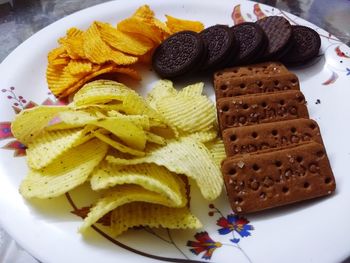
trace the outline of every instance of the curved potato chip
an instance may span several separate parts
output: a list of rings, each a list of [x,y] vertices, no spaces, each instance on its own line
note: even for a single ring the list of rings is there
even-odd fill
[[[109,131],[120,139],[124,143],[128,146],[134,148],[138,150],[143,150],[145,147],[147,138],[145,133],[142,128],[136,125],[128,119],[115,117],[111,117],[102,119],[89,123],[91,124]]]
[[[84,59],[86,58],[83,48],[82,50],[83,43],[83,39],[84,31],[78,29],[73,27],[68,30],[67,31],[66,36],[60,39],[59,40],[58,42],[64,47],[67,52],[69,57],[73,59]]]
[[[191,138],[194,139],[194,140],[202,143],[206,143],[211,141],[218,137],[218,131],[214,129],[210,129],[212,130],[205,131],[201,131],[189,134],[181,135],[184,136],[187,138]]]
[[[141,202],[133,202],[119,207],[112,211],[111,220],[111,226],[113,235],[118,236],[130,228],[140,226],[145,226],[153,228],[161,227],[171,229],[197,229],[203,226],[197,217],[193,215],[187,207],[179,208],[171,208],[160,205]]]
[[[28,175],[25,177],[20,186],[20,193],[26,198],[49,198],[59,196],[84,183],[93,170],[100,162],[104,157],[108,149],[108,145],[96,139],[94,139],[69,150],[63,155],[55,160],[48,166],[39,170],[30,170]]]
[[[11,130],[14,136],[21,142],[26,145],[28,145],[43,129],[56,114],[67,110],[67,107],[61,106],[38,106],[33,108],[24,110],[19,113],[15,118],[11,125]]]
[[[95,21],[88,29],[84,34],[83,39],[83,48],[86,58],[93,62],[93,63],[102,64],[109,61],[112,61],[118,65],[127,65],[132,64],[137,62],[137,57],[134,57],[113,49],[106,44],[102,39],[99,32],[97,23]]]
[[[145,189],[139,186],[135,185],[121,185],[110,191],[106,197],[99,199],[95,205],[91,209],[84,221],[83,225],[80,227],[79,231],[83,232],[89,227],[96,222],[102,217],[109,212],[125,204],[133,202],[141,201],[151,203],[160,204],[172,207],[173,203],[165,197],[156,193]]]
[[[76,75],[87,74],[91,72],[92,70],[92,63],[88,61],[84,60],[70,60],[67,66],[67,69],[71,75]]]
[[[178,95],[193,97],[197,97],[202,95],[203,90],[204,86],[204,83],[202,82],[198,82],[200,83],[194,83],[196,84],[189,85],[185,87],[181,90],[178,93]]]
[[[167,123],[183,131],[188,132],[205,131],[213,128],[216,121],[216,113],[214,104],[205,96],[199,96],[195,97],[187,96],[178,95],[174,96],[169,96],[165,97],[157,102],[157,108],[165,119]]]
[[[127,34],[113,27],[108,23],[96,22],[101,36],[102,40],[112,47],[121,51],[133,55],[142,55],[144,54],[153,48],[153,43],[149,42],[143,42],[139,39],[130,34]]]
[[[167,20],[166,23],[167,26],[172,34],[173,34],[180,31],[187,30],[197,32],[204,30],[204,26],[201,22],[197,21],[186,20],[173,17],[169,15],[166,15]]]
[[[163,79],[165,80],[160,80],[156,82],[151,91],[147,94],[146,99],[149,104],[154,108],[157,109],[157,102],[163,98],[169,96],[173,96],[177,95],[177,91],[174,87],[172,81]]]
[[[213,160],[207,148],[202,144],[190,138],[179,138],[179,140],[172,140],[168,141],[166,146],[160,147],[152,147],[152,150],[148,152],[145,157],[130,159],[123,159],[114,157],[110,155],[107,155],[106,160],[112,164],[125,165],[131,165],[145,163],[153,163],[164,166],[169,170],[176,173],[185,175],[195,180],[204,198],[208,200],[214,200],[219,196],[222,190],[223,182],[222,176],[219,168]]]
[[[221,162],[227,157],[226,154],[224,144],[222,139],[220,138],[216,138],[218,139],[209,142],[204,145],[208,148],[213,159],[220,168],[221,166]]]
[[[83,129],[75,129],[73,130],[62,130],[42,133],[30,143],[28,145],[26,152],[27,158],[27,162],[29,167],[35,169],[40,169],[48,165],[55,159],[66,152],[71,148],[79,144],[79,142],[86,133]]]
[[[107,162],[102,162],[92,175],[90,180],[92,189],[95,190],[99,190],[112,187],[117,185],[132,184],[138,185],[146,189],[160,194],[166,197],[173,202],[174,206],[181,207],[185,206],[187,202],[186,197],[186,190],[183,181],[175,174],[163,167],[152,164],[143,164],[127,166],[119,166],[111,164]]]
[[[157,126],[157,123],[154,122],[150,123],[149,117],[145,115],[125,115],[117,111],[113,110],[109,111],[108,111],[107,115],[111,117],[118,117],[118,118],[127,120],[132,122],[132,123],[145,130],[149,130],[151,126]]]
[[[112,139],[108,136],[101,133],[101,131],[94,131],[92,132],[95,137],[108,144],[119,151],[123,153],[126,153],[137,156],[144,156],[145,154],[145,152],[134,149],[126,146],[121,143],[117,142],[117,141]]]

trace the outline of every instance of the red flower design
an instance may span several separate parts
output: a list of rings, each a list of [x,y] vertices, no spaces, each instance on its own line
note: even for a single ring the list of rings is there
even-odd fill
[[[4,148],[2,149],[15,150],[14,155],[15,156],[24,156],[26,153],[26,146],[20,142],[16,140],[10,142],[1,148]]]
[[[202,257],[202,258],[207,259],[209,260],[212,256],[213,252],[218,248],[222,246],[222,243],[218,242],[216,242],[210,238],[207,232],[205,231],[206,232],[202,232],[196,233],[194,237],[195,237],[197,241],[188,241],[186,245],[193,248],[189,250],[196,255],[198,255],[202,252],[205,252]]]
[[[0,122],[0,141],[1,139],[12,138],[13,136],[13,135],[11,131],[11,122]]]

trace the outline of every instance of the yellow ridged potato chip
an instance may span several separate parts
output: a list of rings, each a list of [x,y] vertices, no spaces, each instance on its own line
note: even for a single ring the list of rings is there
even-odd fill
[[[59,39],[59,41],[58,41],[61,45],[66,51],[68,55],[71,59],[84,59],[86,58],[83,48],[82,50],[83,42],[83,37],[84,31],[81,30],[77,28],[74,27],[67,30],[66,35],[65,37]]]
[[[149,152],[148,150],[145,157],[130,159],[123,159],[114,157],[110,155],[107,155],[106,160],[112,164],[121,165],[132,165],[144,163],[154,163],[165,167],[172,172],[179,174],[183,174],[195,180],[204,198],[208,200],[214,200],[219,196],[222,190],[223,182],[222,176],[218,165],[213,160],[210,153],[205,145],[190,138],[180,138],[177,140],[169,140],[166,145],[162,147],[153,147]]]
[[[218,132],[216,129],[210,129],[212,130],[205,131],[201,131],[193,133],[187,134],[185,134],[181,135],[187,138],[191,138],[197,141],[202,143],[206,143],[212,141],[216,138],[217,138]]]
[[[226,154],[224,144],[222,139],[220,138],[216,138],[216,139],[206,143],[205,144],[208,149],[209,150],[213,160],[214,160],[219,167],[221,166],[221,162],[226,158]]]
[[[209,130],[213,128],[216,122],[216,113],[214,104],[205,96],[186,96],[179,94],[175,96],[169,96],[165,97],[157,102],[157,108],[166,121],[166,122],[180,130],[186,132],[191,132],[204,131]]]
[[[88,61],[84,60],[70,60],[67,66],[67,69],[71,75],[78,75],[87,74],[91,72],[92,70],[92,63]]]
[[[107,62],[112,61],[118,65],[127,65],[132,64],[137,62],[137,57],[127,55],[108,46],[102,39],[99,32],[98,26],[95,21],[84,34],[83,39],[84,40],[83,44],[83,48],[85,55],[87,59],[94,63],[101,64]]]
[[[120,51],[133,55],[143,55],[153,48],[154,45],[151,41],[143,42],[138,38],[132,35],[124,33],[107,23],[97,22],[96,23],[101,36],[102,40],[112,47]]]
[[[106,144],[96,139],[94,139],[73,148],[67,151],[61,156],[53,161],[51,164],[44,168],[39,170],[31,169],[20,185],[20,193],[27,199],[36,197],[37,198],[50,198],[59,196],[80,185],[83,184],[94,169],[101,161],[104,157],[108,148]]]
[[[70,130],[62,130],[46,132],[42,133],[30,143],[29,143],[26,151],[27,159],[27,163],[30,168],[35,169],[40,169],[49,165],[52,161],[58,157],[63,154],[71,148],[79,144],[82,138],[86,133],[86,131],[82,129],[74,129]]]
[[[95,223],[106,214],[111,211],[125,204],[133,202],[145,202],[164,205],[166,206],[173,207],[174,205],[172,201],[162,195],[145,189],[145,188],[135,185],[122,185],[113,189],[104,197],[98,200],[96,204],[93,206],[85,219],[83,225],[79,228],[80,232],[83,232],[89,227]]]
[[[171,208],[160,205],[141,202],[133,202],[119,207],[112,211],[111,220],[111,226],[113,235],[116,236],[120,235],[128,229],[133,227],[144,226],[154,228],[161,227],[171,229],[197,229],[202,227],[200,220],[194,215],[190,211],[187,207],[179,208]]]
[[[157,102],[163,98],[169,96],[175,96],[177,95],[177,91],[174,87],[172,81],[168,80],[159,80],[153,87],[151,91],[147,94],[146,100],[152,107],[156,109],[157,107]]]
[[[200,83],[194,83],[196,84],[189,85],[185,87],[178,92],[178,95],[193,97],[200,97],[202,94],[204,86],[204,83],[202,82],[198,82]]]
[[[108,144],[120,152],[130,154],[136,156],[144,156],[145,154],[145,152],[131,148],[121,143],[116,140],[118,138],[112,139],[111,136],[103,134],[99,129],[98,131],[94,131],[92,132],[95,137],[104,142]]]
[[[132,184],[138,185],[150,191],[153,191],[166,197],[174,203],[174,206],[181,207],[187,205],[186,195],[186,191],[184,183],[179,176],[171,172],[165,168],[154,164],[143,164],[127,166],[121,166],[110,164],[104,160],[93,173],[90,180],[92,190],[99,190],[113,187],[117,185]]]
[[[130,121],[137,126],[140,127],[145,130],[149,130],[151,126],[158,126],[158,124],[154,122],[151,123],[149,117],[146,115],[126,115],[114,110],[110,110],[112,111],[108,111],[107,114],[110,117],[117,117],[120,119],[124,119]]]
[[[123,143],[132,148],[139,150],[143,150],[145,147],[147,138],[145,133],[143,129],[130,121],[124,118],[112,117],[107,118],[94,121],[89,124],[105,129],[110,132],[119,138]]]
[[[11,130],[14,136],[21,142],[27,146],[43,129],[57,113],[62,112],[68,109],[66,107],[58,106],[38,106],[33,108],[24,110],[19,113],[15,118],[11,125]]]
[[[201,22],[197,21],[186,20],[173,17],[169,15],[166,15],[167,20],[166,23],[167,26],[172,34],[173,34],[180,31],[187,30],[197,32],[204,30],[204,26]]]

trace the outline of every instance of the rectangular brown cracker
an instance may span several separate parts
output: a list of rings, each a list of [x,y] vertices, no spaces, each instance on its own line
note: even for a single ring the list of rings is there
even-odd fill
[[[227,97],[231,97],[250,94],[261,93],[274,92],[286,90],[300,90],[299,82],[297,76],[290,72],[284,72],[277,75],[275,74],[252,74],[247,76],[227,78],[228,77],[218,77],[214,78],[214,86],[216,97],[216,99]]]
[[[309,117],[304,96],[300,91],[285,91],[283,92],[279,92],[267,94],[257,94],[233,97],[231,98],[222,98],[217,101],[217,112],[219,124],[222,133],[227,128],[245,126],[278,121],[300,118],[307,118]]]
[[[222,170],[225,182],[226,189],[231,207],[235,213],[249,213],[301,201],[330,194],[335,191],[336,186],[334,177],[324,147],[319,143],[311,142],[286,149],[259,154],[251,155],[244,155],[238,158],[231,157],[222,162]]]
[[[323,144],[319,128],[317,124],[314,120],[301,118],[303,119],[298,119],[253,125],[233,128],[229,128],[223,131],[222,135],[227,157],[233,156],[237,156],[241,154],[254,153],[264,150],[282,148],[304,142],[309,142],[312,140],[318,143]]]

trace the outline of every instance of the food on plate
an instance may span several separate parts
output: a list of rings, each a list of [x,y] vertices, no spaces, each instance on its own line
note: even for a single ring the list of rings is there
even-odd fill
[[[85,32],[75,27],[68,29],[66,35],[58,40],[59,46],[48,53],[48,64],[46,74],[48,86],[52,93],[59,97],[66,97],[80,89],[84,84],[91,80],[104,74],[111,74],[116,75],[123,74],[137,80],[141,78],[134,66],[137,62],[149,63],[152,54],[155,48],[177,29],[198,31],[203,28],[202,22],[194,21],[184,20],[168,16],[167,24],[157,19],[154,13],[147,4],[138,8],[132,16],[121,21],[116,26],[106,23],[98,21],[94,21]]]
[[[204,29],[204,25],[200,21],[196,21],[181,19],[173,17],[169,15],[165,15],[167,20],[166,21],[166,25],[171,33],[172,34],[182,31],[186,30],[193,31],[198,33],[202,31]]]
[[[217,100],[217,107],[220,130],[222,131],[227,128],[271,122],[301,118],[308,118],[309,116],[304,96],[300,91],[294,90],[286,91],[246,95],[231,97],[221,98]]]
[[[292,37],[292,27],[288,20],[283,17],[277,16],[269,16],[271,17],[266,17],[259,20],[256,23],[262,28],[266,35],[268,40],[268,44],[262,57],[263,60],[277,60],[281,58],[285,54],[286,54],[293,44]]]
[[[167,226],[171,228],[197,228],[201,226],[200,222],[189,210],[188,182],[183,176],[190,178],[196,183],[205,199],[214,200],[221,194],[223,182],[219,164],[222,159],[224,150],[222,140],[218,138],[214,104],[203,94],[203,83],[192,84],[178,91],[169,80],[160,80],[145,99],[133,90],[122,84],[111,80],[97,80],[84,85],[74,96],[71,103],[65,106],[37,106],[31,109],[25,110],[18,114],[12,124],[13,134],[25,142],[27,147],[29,172],[20,185],[20,193],[26,198],[50,198],[59,196],[85,183],[90,185],[91,191],[95,191],[101,197],[89,209],[80,231],[83,232],[91,225],[102,220],[107,221],[117,235],[136,225],[155,226]],[[149,212],[143,221],[139,214],[122,215],[133,206],[136,209],[149,208]],[[130,224],[120,224],[113,215],[121,215],[126,219],[130,218]],[[165,211],[168,216],[161,216],[158,211]]]
[[[204,42],[207,49],[207,56],[206,60],[202,64],[201,69],[204,70],[212,69],[216,69],[226,65],[232,61],[237,54],[238,48],[237,42],[232,30],[228,26],[222,25],[216,25],[207,28],[199,33]]]
[[[273,150],[299,144],[300,143],[314,141],[320,144],[323,144],[319,128],[316,122],[310,119],[299,118],[297,119],[252,125],[225,129],[222,133],[223,140],[225,145],[226,154],[228,157],[233,156],[267,150]]]
[[[200,69],[203,60],[206,59],[207,50],[205,46],[204,42],[198,33],[191,31],[182,31],[177,33],[176,33],[169,37],[156,48],[152,58],[152,65],[157,74],[163,78],[174,78],[186,74],[193,73]]]
[[[232,209],[236,213],[246,213],[253,212],[284,205],[309,199],[322,196],[329,195],[335,191],[335,180],[323,145],[314,142],[310,142],[285,149],[266,152],[258,154],[243,155],[238,158],[234,157],[227,158],[222,165],[222,170],[225,180],[228,195]]]
[[[317,123],[309,119],[304,96],[299,90],[297,77],[292,73],[290,82],[285,83],[287,91],[280,91],[279,86],[283,81],[288,71],[281,63],[270,62],[261,64],[226,69],[214,73],[214,83],[216,90],[218,117],[226,156],[221,163],[221,169],[224,176],[226,191],[232,208],[235,213],[247,213],[259,211],[330,194],[335,191],[335,181]],[[262,92],[255,84],[263,83],[262,79],[274,81],[270,82],[263,82],[270,87]],[[252,80],[249,84],[241,75],[252,75]],[[242,83],[240,87],[244,90],[249,86],[249,93],[239,92],[238,83]],[[224,85],[224,94],[221,89]]]
[[[259,60],[265,51],[267,44],[268,46],[268,41],[266,36],[264,32],[260,26],[256,23],[250,22],[245,22],[232,27],[232,30],[237,41],[237,44],[239,48],[237,56],[233,58],[234,59],[228,63],[234,65],[239,65],[250,64],[254,62]]]
[[[294,43],[293,46],[281,59],[282,62],[288,65],[300,65],[310,60],[318,55],[321,44],[321,39],[319,34],[314,30],[308,27],[304,26],[299,26],[294,25],[292,28],[292,38]]]
[[[214,74],[214,81],[213,81],[216,98],[217,99],[224,97],[231,97],[240,95],[244,95],[260,93],[273,92],[289,90],[300,90],[298,78],[294,73],[288,71],[282,72],[265,70],[261,71],[258,69],[265,67],[270,69],[272,65],[269,63],[252,64],[247,68],[247,72],[238,73],[239,70],[242,71],[242,67],[235,67],[222,70],[219,71]],[[279,67],[279,65],[275,63],[274,67]]]

